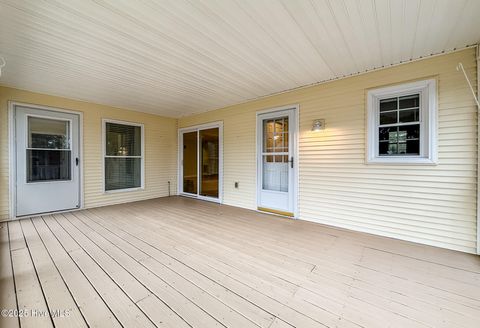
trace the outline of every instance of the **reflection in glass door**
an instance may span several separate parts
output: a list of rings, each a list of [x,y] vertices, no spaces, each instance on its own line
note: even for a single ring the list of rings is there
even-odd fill
[[[201,172],[200,179],[200,195],[211,197],[218,198],[218,186],[219,179],[218,175],[219,163],[219,128],[214,128],[212,129],[200,130],[199,135],[201,148],[200,153],[200,168]]]
[[[221,159],[221,126],[218,124],[200,128],[190,128],[180,133],[181,139],[181,165],[180,170],[181,176],[180,193],[204,199],[218,201],[220,200],[220,190],[221,183],[220,179]]]
[[[284,192],[288,192],[289,182],[289,147],[288,124],[288,116],[263,120],[263,145],[262,149],[263,163],[263,189]]]
[[[198,131],[183,133],[183,192],[193,194],[197,194],[197,183],[198,177],[197,172],[197,147],[198,143],[197,138]]]
[[[71,165],[70,124],[70,120],[63,120],[31,116],[27,116],[28,136],[28,141],[26,150],[27,168],[27,183],[31,183],[41,181],[54,181],[71,180]]]

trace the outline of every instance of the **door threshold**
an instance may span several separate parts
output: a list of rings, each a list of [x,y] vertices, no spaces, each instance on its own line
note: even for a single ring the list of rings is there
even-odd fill
[[[291,218],[294,218],[294,213],[285,211],[278,210],[267,208],[261,207],[257,207],[257,210],[263,212],[269,213],[270,214],[274,214]]]
[[[182,197],[190,198],[199,200],[211,202],[221,204],[221,202],[219,198],[215,198],[204,196],[199,196],[194,194],[182,193],[177,194]]]
[[[73,208],[69,209],[65,209],[38,213],[16,216],[10,219],[6,219],[5,221],[21,220],[21,219],[30,218],[41,216],[51,215],[58,214],[73,212],[82,210],[85,208]]]

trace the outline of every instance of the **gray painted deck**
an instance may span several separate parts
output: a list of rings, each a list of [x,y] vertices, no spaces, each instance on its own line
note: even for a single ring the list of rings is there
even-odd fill
[[[211,327],[478,327],[480,315],[480,257],[472,255],[295,220],[286,219],[237,208],[183,198],[172,197],[1,223],[0,308],[12,310],[2,312],[1,327]],[[19,309],[20,319],[13,312]]]

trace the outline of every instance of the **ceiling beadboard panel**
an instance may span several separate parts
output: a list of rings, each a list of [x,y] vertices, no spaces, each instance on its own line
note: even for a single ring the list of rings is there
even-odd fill
[[[0,53],[7,61],[0,83],[12,87],[167,116],[179,117],[214,109],[299,87],[342,77],[472,45],[480,41],[480,1],[476,0],[188,0],[156,1],[106,0],[86,1],[44,0],[0,0]]]

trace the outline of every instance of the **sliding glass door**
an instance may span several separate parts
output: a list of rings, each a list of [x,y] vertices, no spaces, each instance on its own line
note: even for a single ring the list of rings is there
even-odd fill
[[[200,144],[199,155],[200,173],[199,177],[200,181],[199,186],[199,194],[208,197],[218,198],[219,194],[219,127],[199,131],[199,146]]]
[[[181,161],[179,170],[181,181],[179,185],[180,193],[186,195],[208,200],[220,201],[221,179],[221,141],[222,129],[221,124],[214,124],[203,126],[184,129],[180,129]]]

